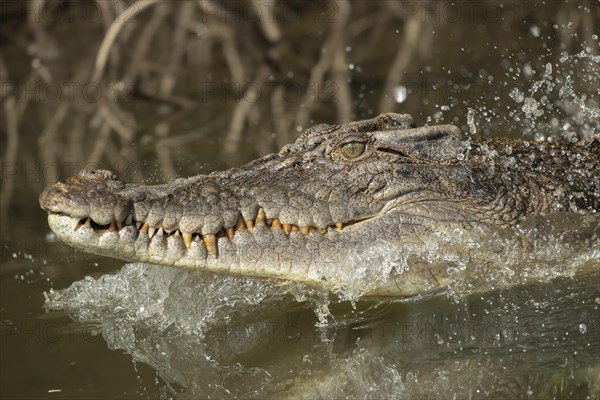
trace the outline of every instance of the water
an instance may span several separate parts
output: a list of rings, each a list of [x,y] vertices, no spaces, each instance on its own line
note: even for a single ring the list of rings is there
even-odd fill
[[[286,37],[281,47],[267,45],[254,18],[228,19],[236,10],[205,19],[189,2],[151,9],[125,24],[106,67],[105,81],[126,83],[140,30],[165,11],[160,30],[153,38],[141,75],[135,75],[142,95],[124,99],[110,91],[97,103],[81,91],[92,73],[106,18],[84,18],[84,5],[71,4],[60,9],[64,14],[22,12],[22,2],[4,2],[0,8],[2,71],[3,100],[0,121],[2,164],[0,302],[0,397],[5,398],[283,398],[287,397],[374,398],[600,398],[600,295],[598,218],[553,216],[529,221],[512,231],[451,231],[430,240],[433,251],[420,251],[431,262],[447,263],[457,280],[448,291],[412,302],[360,301],[361,279],[341,293],[344,302],[300,285],[274,286],[261,281],[201,274],[123,262],[79,253],[55,241],[36,200],[46,183],[71,176],[84,166],[111,168],[126,180],[156,183],[174,176],[185,176],[234,166],[275,150],[295,139],[303,127],[316,123],[371,117],[384,109],[413,114],[419,124],[454,123],[469,135],[507,135],[537,141],[576,132],[572,139],[600,131],[598,9],[596,3],[516,2],[489,3],[468,14],[466,3],[423,3],[353,2],[336,66],[313,86],[308,78],[333,27],[345,20],[336,2],[321,6],[290,5],[274,14],[291,22],[280,26]],[[230,125],[245,84],[260,76],[268,52],[279,69],[269,71],[238,136]],[[214,29],[231,27],[242,69],[229,68],[226,41],[207,41]],[[102,15],[127,16],[120,4],[107,2]],[[372,263],[374,276],[389,269],[390,254]],[[192,37],[182,41],[172,27],[191,27]],[[8,121],[19,115],[17,135],[12,135]],[[111,131],[103,127],[102,112],[110,112]],[[400,46],[410,30],[415,39]],[[26,30],[27,16],[37,25]],[[192,21],[174,23],[187,15]],[[175,75],[160,75],[173,68]],[[14,103],[18,112],[6,111]]]
[[[354,397],[417,398],[477,398],[518,395],[524,386],[535,399],[555,395],[562,397],[597,396],[600,352],[600,280],[599,261],[600,228],[596,217],[571,218],[568,222],[561,216],[533,221],[509,232],[498,232],[483,238],[489,251],[471,251],[455,258],[467,264],[456,272],[460,280],[443,293],[420,301],[371,301],[340,302],[303,288],[271,285],[254,280],[178,270],[142,264],[128,264],[116,274],[78,281],[65,290],[46,293],[46,309],[64,311],[78,322],[96,325],[110,348],[125,349],[135,360],[152,365],[175,393],[183,392],[192,397],[293,397],[319,394],[326,398]],[[305,295],[301,302],[292,295],[299,289]]]

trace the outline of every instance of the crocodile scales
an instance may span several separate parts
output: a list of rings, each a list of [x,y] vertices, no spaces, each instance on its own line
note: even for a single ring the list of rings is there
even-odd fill
[[[241,167],[177,180],[167,184],[153,186],[120,182],[109,170],[84,170],[74,177],[51,185],[40,195],[40,205],[47,211],[50,228],[60,239],[78,249],[120,259],[244,276],[299,282],[329,289],[339,287],[344,282],[336,282],[336,268],[347,266],[349,252],[360,257],[376,241],[392,249],[405,243],[422,240],[438,229],[456,226],[490,225],[504,227],[515,225],[528,216],[559,212],[595,213],[600,210],[600,134],[579,140],[573,135],[570,139],[531,142],[510,138],[465,139],[454,125],[416,126],[410,115],[387,113],[376,118],[339,125],[318,125],[305,131],[295,143]],[[390,278],[376,285],[366,294],[398,297],[418,295],[448,284],[448,276],[425,267],[413,269],[402,274],[390,268]],[[369,268],[369,260],[365,257],[362,267]]]

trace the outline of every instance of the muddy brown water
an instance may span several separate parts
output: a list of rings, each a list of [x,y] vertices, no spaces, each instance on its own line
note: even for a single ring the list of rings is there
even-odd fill
[[[142,360],[143,346],[118,346],[119,340],[98,333],[116,335],[130,328],[140,343],[157,343],[167,334],[148,324],[116,318],[120,311],[103,310],[94,322],[76,322],[64,312],[44,310],[44,293],[85,279],[119,272],[124,262],[83,254],[55,241],[36,200],[46,182],[65,178],[83,166],[99,134],[90,120],[77,121],[76,113],[89,115],[94,106],[73,109],[50,143],[40,141],[59,106],[42,86],[34,86],[31,93],[16,92],[25,116],[19,120],[17,147],[12,148],[8,82],[23,88],[31,70],[35,45],[57,80],[64,83],[77,68],[89,70],[104,31],[100,20],[83,20],[80,7],[62,4],[57,10],[64,18],[45,16],[44,35],[27,28],[22,5],[0,9],[3,103],[0,132],[2,148],[2,224],[0,286],[0,398],[89,398],[252,397],[313,396],[379,398],[485,398],[490,395],[506,398],[600,398],[600,287],[598,237],[591,237],[578,256],[556,252],[555,263],[585,265],[586,273],[531,285],[449,298],[442,296],[411,303],[371,304],[330,304],[333,316],[324,327],[316,327],[315,304],[277,296],[254,309],[244,302],[229,309],[232,320],[216,319],[204,338],[182,333],[164,346],[175,366],[161,366],[160,354],[147,350],[147,362],[132,361],[132,353]],[[401,77],[388,93],[393,111],[411,113],[419,123],[455,123],[467,132],[541,139],[574,130],[586,134],[599,131],[598,96],[600,80],[598,4],[594,1],[577,3],[485,2],[480,8],[466,2],[449,9],[444,2],[403,2],[399,6],[353,2],[344,46],[353,120],[378,114],[392,65],[399,65]],[[305,24],[291,18],[275,81],[285,75],[289,96],[283,98],[285,113],[275,114],[271,105],[278,101],[263,97],[231,154],[223,151],[238,98],[227,88],[227,68],[218,43],[208,48],[192,41],[195,53],[214,57],[194,79],[178,81],[174,94],[194,100],[179,113],[171,103],[157,105],[145,95],[124,106],[138,125],[134,138],[127,142],[114,135],[114,145],[96,164],[118,170],[120,176],[156,183],[166,180],[165,165],[178,177],[235,166],[272,151],[298,135],[294,119],[300,103],[293,90],[306,91],[309,69],[318,62],[319,51],[336,25],[340,2],[316,11],[308,6],[288,8],[312,22]],[[341,88],[324,83],[313,87],[317,100],[307,124],[338,121],[341,113],[337,100],[327,97]],[[239,17],[250,40],[240,30],[234,31],[250,75],[254,76],[262,47],[252,48],[254,19]],[[412,17],[421,29],[404,63],[395,64]],[[156,147],[161,118],[171,119],[167,137],[177,137],[165,147]],[[289,137],[276,134],[284,115]],[[112,60],[111,79],[119,78],[119,61]],[[68,146],[78,140],[86,154],[79,154]],[[166,11],[171,24],[179,9],[174,6]],[[193,363],[211,356],[217,364]],[[77,136],[76,124],[83,123],[85,135]],[[204,315],[192,306],[189,315]],[[552,256],[552,247],[539,250]],[[196,25],[197,38],[204,32]],[[532,261],[527,267],[543,267]]]

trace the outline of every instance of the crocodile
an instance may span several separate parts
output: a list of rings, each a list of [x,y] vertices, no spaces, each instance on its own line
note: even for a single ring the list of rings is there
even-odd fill
[[[345,268],[368,269],[374,266],[373,253],[398,250],[403,243],[427,240],[428,235],[452,227],[493,226],[503,229],[515,225],[528,216],[552,213],[594,213],[600,210],[600,134],[581,139],[573,134],[566,138],[535,142],[506,137],[469,139],[454,125],[417,126],[410,115],[386,113],[371,119],[336,125],[321,124],[305,130],[296,141],[276,153],[265,156],[240,167],[176,180],[160,185],[124,183],[108,170],[85,170],[63,182],[52,183],[40,195],[40,205],[47,212],[50,229],[63,241],[80,250],[126,260],[272,280],[281,283],[297,282],[334,291],[346,284],[335,271]],[[391,265],[385,278],[373,284],[365,295],[406,297],[419,295],[448,285],[453,278],[442,269],[435,270],[426,265],[402,271]]]

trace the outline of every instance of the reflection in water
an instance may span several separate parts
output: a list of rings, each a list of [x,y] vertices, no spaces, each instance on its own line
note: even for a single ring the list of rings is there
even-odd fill
[[[421,300],[364,300],[339,302],[315,290],[299,285],[275,286],[250,279],[233,278],[143,264],[128,264],[117,274],[77,282],[68,289],[47,293],[46,308],[66,311],[77,321],[97,324],[110,348],[126,349],[135,359],[155,367],[174,392],[184,392],[195,397],[352,397],[441,398],[534,397],[597,398],[600,390],[597,378],[600,373],[600,273],[598,269],[599,227],[596,217],[581,216],[567,221],[557,216],[532,220],[513,230],[497,232],[486,238],[488,247],[502,249],[501,253],[473,253],[463,260],[468,274],[457,275],[457,282],[444,293]],[[526,240],[525,251],[515,244]]]

